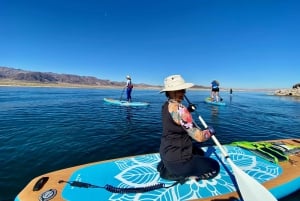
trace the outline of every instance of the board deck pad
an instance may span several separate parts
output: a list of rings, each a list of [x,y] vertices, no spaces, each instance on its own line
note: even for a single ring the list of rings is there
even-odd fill
[[[274,163],[278,163],[280,162],[289,160],[289,154],[290,150],[293,150],[294,152],[298,150],[300,153],[300,147],[291,147],[290,149],[283,144],[278,143],[264,142],[259,142],[241,141],[236,141],[238,142],[233,142],[232,145],[235,145],[250,150],[260,156]]]
[[[149,154],[123,158],[89,164],[73,168],[68,177],[62,178],[58,176],[60,171],[54,172],[42,176],[49,176],[49,180],[55,180],[55,185],[49,186],[46,184],[39,192],[35,192],[35,196],[40,196],[51,190],[57,190],[57,194],[51,200],[60,200],[79,201],[86,200],[95,200],[95,199],[116,201],[114,200],[161,200],[183,200],[212,200],[212,198],[225,198],[234,197],[235,201],[240,200],[236,192],[238,188],[235,183],[231,168],[217,146],[212,146],[203,148],[207,155],[219,161],[221,165],[220,173],[214,178],[209,180],[198,180],[191,179],[182,184],[178,184],[169,188],[164,188],[142,193],[113,193],[106,190],[104,185],[109,185],[121,188],[144,187],[151,186],[159,183],[163,183],[167,186],[171,186],[174,182],[160,178],[156,168],[161,158],[158,153]],[[296,190],[294,189],[289,189],[291,184],[294,184],[300,181],[300,171],[299,164],[295,159],[300,159],[298,156],[293,158],[293,164],[287,161],[277,163],[271,162],[251,151],[238,146],[230,145],[225,145],[224,147],[233,162],[241,169],[254,178],[260,183],[270,183],[274,180],[276,185],[272,187],[277,190],[275,193],[277,198],[281,198],[287,192],[281,193],[282,190]],[[287,167],[294,169],[294,177],[288,180],[286,189],[285,183],[278,183],[277,179],[283,177]],[[58,183],[62,179],[68,182],[77,181],[87,183],[98,187],[96,188],[81,188],[72,186],[68,183]],[[21,201],[32,200],[25,197],[30,194],[22,191],[14,201]],[[35,182],[33,181],[27,187],[30,191]],[[68,172],[68,168],[61,171]],[[274,194],[273,188],[271,191]]]
[[[152,155],[140,156],[119,161],[106,163],[84,168],[75,172],[70,179],[72,181],[80,181],[85,182],[87,181],[98,186],[104,186],[107,184],[113,185],[119,187],[136,187],[149,186],[159,182],[165,183],[170,185],[175,182],[162,179],[160,179],[156,167],[160,159],[159,154],[150,154]],[[236,190],[230,179],[230,174],[222,167],[220,174],[215,178],[211,180],[202,180],[198,182],[194,180],[190,180],[183,185],[177,185],[173,188],[165,189],[139,194],[127,195],[128,194],[111,193],[103,189],[84,190],[67,185],[63,190],[63,197],[67,200],[83,200],[87,198],[93,198],[99,196],[99,191],[101,191],[101,197],[105,200],[143,200],[152,197],[152,200],[184,200],[195,199],[201,197],[210,197],[216,194],[222,194],[234,191]],[[280,166],[261,159],[261,158],[253,156],[251,152],[242,149],[238,147],[226,146],[228,152],[233,160],[238,166],[243,168],[250,176],[255,176],[259,182],[264,182],[276,177],[281,174],[282,170]],[[217,148],[216,152],[219,156],[221,154]],[[112,178],[107,178],[108,171]],[[215,158],[214,152],[210,157]]]

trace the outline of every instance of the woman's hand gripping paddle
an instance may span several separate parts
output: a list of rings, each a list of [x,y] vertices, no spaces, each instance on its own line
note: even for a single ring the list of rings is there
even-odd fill
[[[221,151],[227,161],[230,165],[232,169],[234,175],[242,197],[244,201],[277,201],[277,200],[265,187],[252,177],[250,176],[234,164],[232,160],[230,159],[228,154],[215,136],[213,132],[211,138]],[[199,119],[205,129],[209,129],[207,125],[201,116],[199,114]]]

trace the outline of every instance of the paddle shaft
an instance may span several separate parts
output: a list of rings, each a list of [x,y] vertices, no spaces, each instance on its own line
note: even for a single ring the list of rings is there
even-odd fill
[[[121,102],[123,94],[125,90],[125,87],[124,87],[121,93],[120,100]]]

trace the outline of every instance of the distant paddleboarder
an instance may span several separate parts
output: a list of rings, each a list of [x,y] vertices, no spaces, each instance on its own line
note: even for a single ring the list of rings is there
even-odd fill
[[[217,80],[213,80],[211,83],[211,100],[214,101],[219,102],[220,98],[219,93],[219,86],[220,84]]]
[[[127,96],[127,101],[130,102],[131,102],[131,95],[133,86],[131,78],[128,74],[126,77],[127,80],[125,88],[126,87],[127,88],[126,92]]]

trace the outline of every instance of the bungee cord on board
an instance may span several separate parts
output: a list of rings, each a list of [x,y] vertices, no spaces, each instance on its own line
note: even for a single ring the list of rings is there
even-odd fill
[[[101,188],[113,193],[118,193],[122,194],[129,193],[142,193],[151,191],[163,188],[169,188],[174,186],[180,183],[181,184],[182,184],[188,179],[184,179],[184,180],[175,181],[174,183],[168,186],[165,186],[167,185],[163,183],[159,183],[143,187],[117,187],[107,184],[103,186],[99,186],[88,183],[77,181],[67,181],[61,180],[57,183],[66,183],[71,184],[69,185],[73,187],[84,188]]]

